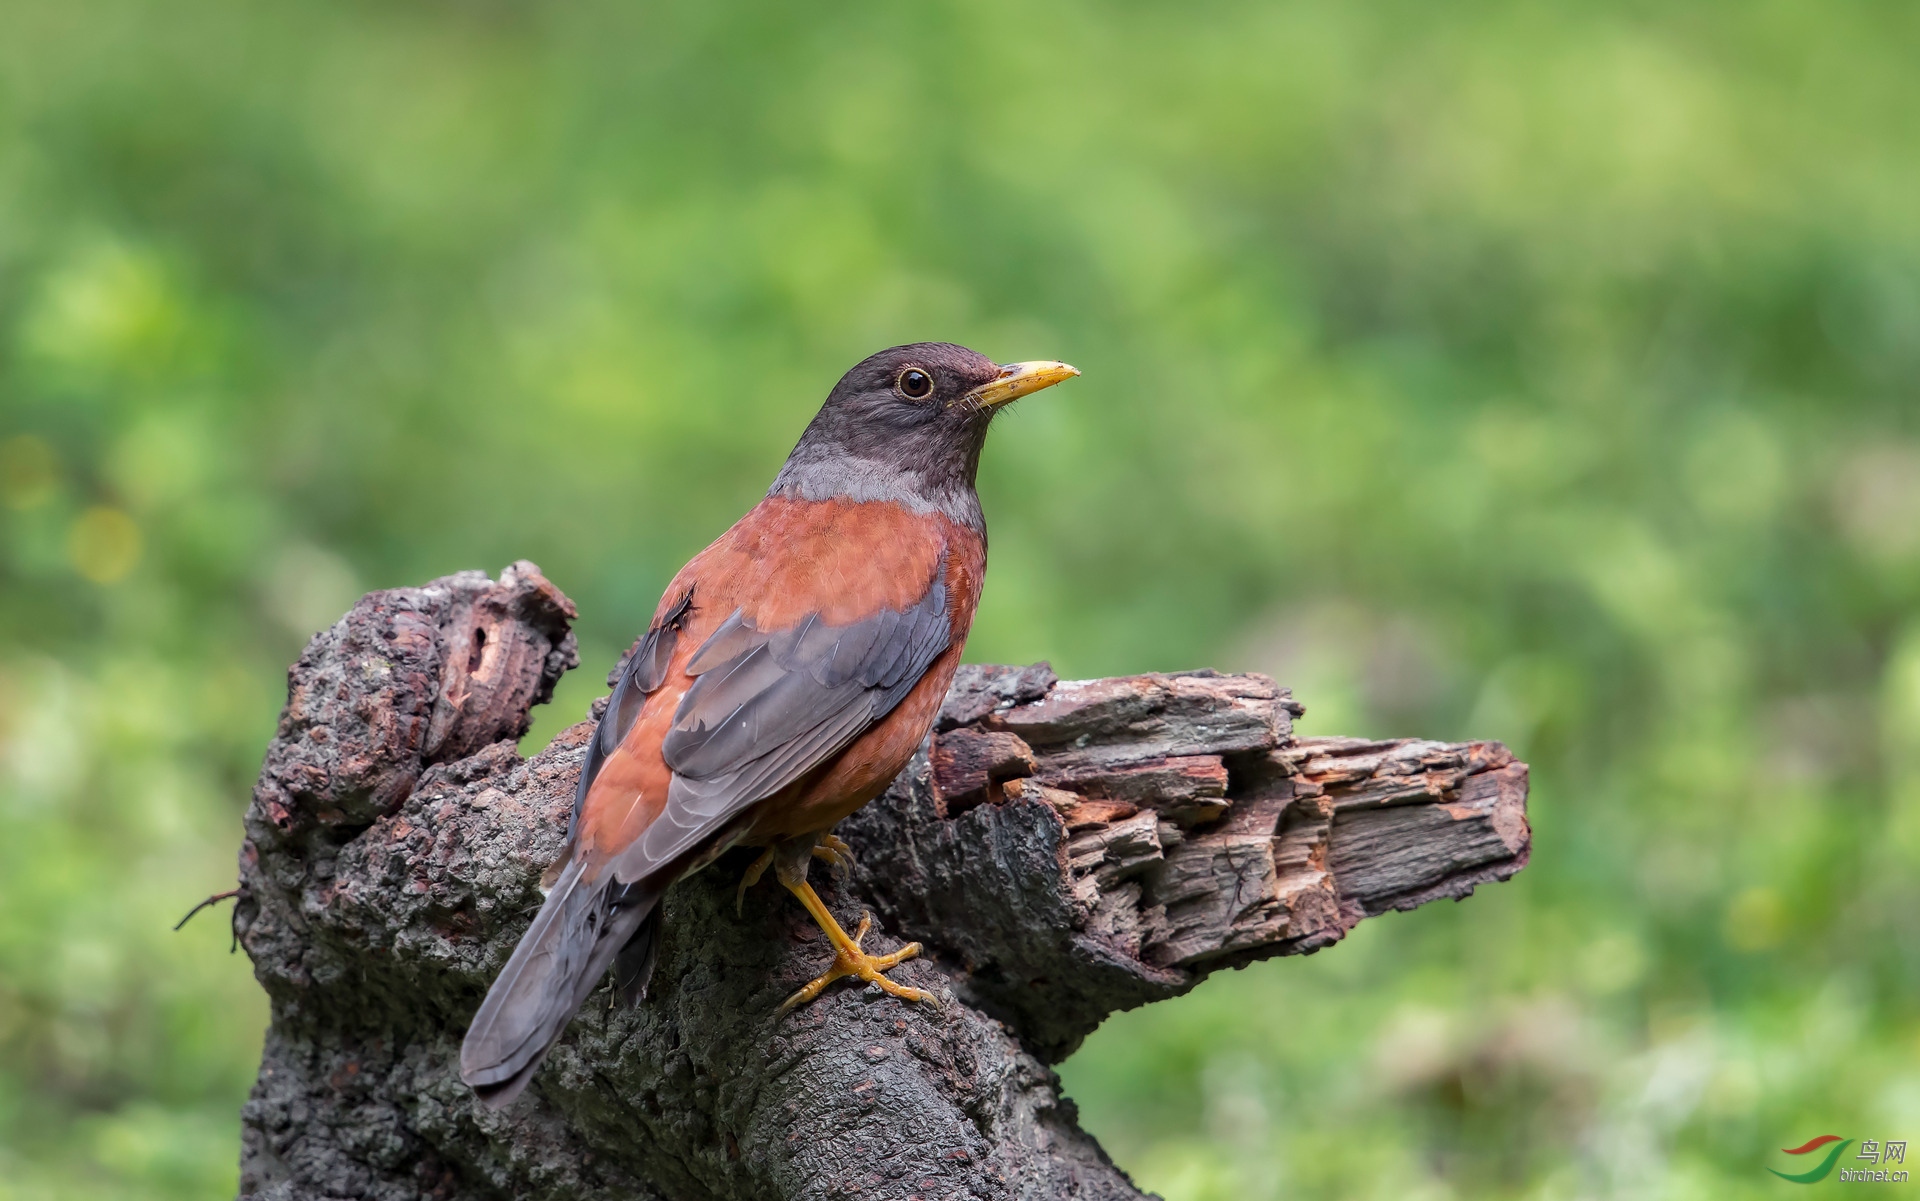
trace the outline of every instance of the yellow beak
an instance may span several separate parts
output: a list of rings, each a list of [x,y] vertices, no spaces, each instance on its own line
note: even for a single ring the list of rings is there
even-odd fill
[[[1006,403],[1079,375],[1079,371],[1070,365],[1055,361],[1030,361],[1004,365],[998,378],[975,389],[965,398],[986,408]]]

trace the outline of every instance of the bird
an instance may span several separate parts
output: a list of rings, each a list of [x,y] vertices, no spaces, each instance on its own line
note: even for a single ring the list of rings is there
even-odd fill
[[[769,866],[827,936],[836,954],[826,972],[786,999],[782,1011],[812,1000],[837,979],[853,976],[907,1001],[938,1004],[931,994],[888,979],[886,971],[921,951],[917,942],[882,956],[861,949],[869,919],[848,935],[807,881],[811,860],[849,863],[851,848],[831,833],[836,823],[884,791],[925,739],[957,669],[982,588],[988,540],[975,480],[989,424],[1009,403],[1080,374],[1058,360],[1000,363],[954,343],[927,342],[891,347],[862,360],[835,384],[759,502],[672,578],[619,676],[585,753],[563,852],[548,871],[546,899],[479,1006],[461,1045],[460,1076],[483,1104],[498,1109],[521,1095],[575,1013],[612,969],[613,987],[630,1004],[645,997],[661,937],[661,899],[670,886],[736,846],[764,848],[740,883],[741,895]]]

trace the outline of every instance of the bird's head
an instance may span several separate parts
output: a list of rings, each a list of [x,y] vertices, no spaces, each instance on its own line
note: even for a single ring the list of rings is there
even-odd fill
[[[1060,362],[1036,361],[1002,365],[967,348],[947,343],[917,343],[884,350],[858,363],[842,377],[800,439],[769,493],[810,499],[891,500],[917,508],[937,509],[975,526],[980,522],[973,484],[988,424],[1012,401],[1079,374],[1075,368]]]

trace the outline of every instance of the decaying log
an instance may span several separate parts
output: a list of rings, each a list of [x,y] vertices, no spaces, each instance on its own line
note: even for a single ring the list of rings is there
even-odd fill
[[[893,974],[944,999],[937,1011],[843,985],[784,1018],[776,1003],[831,958],[824,940],[780,888],[760,887],[734,912],[740,852],[671,891],[654,995],[634,1009],[590,1001],[522,1101],[498,1114],[479,1109],[456,1075],[463,1027],[540,901],[539,875],[558,852],[590,724],[576,724],[531,760],[514,750],[529,713],[575,661],[571,602],[523,562],[492,583],[477,572],[369,596],[311,644],[290,673],[289,701],[247,815],[235,930],[273,1004],[260,1076],[243,1116],[243,1198],[1133,1198],[1141,1196],[1079,1127],[1051,1069],[1111,1012],[1183,993],[1215,969],[1327,947],[1365,916],[1467,893],[1527,862],[1526,769],[1497,744],[1294,738],[1298,703],[1265,677],[1198,672],[1062,683],[1041,667],[963,669],[927,745],[887,794],[842,825],[860,860],[849,879],[815,881],[845,923],[876,915],[870,949],[919,938],[928,951]]]

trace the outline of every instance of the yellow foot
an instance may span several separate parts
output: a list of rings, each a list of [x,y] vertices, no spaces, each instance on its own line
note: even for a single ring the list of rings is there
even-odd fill
[[[749,888],[756,884],[774,860],[774,850],[770,847],[743,872],[736,894],[736,917],[741,913],[745,894]]]
[[[896,983],[883,976],[883,972],[920,953],[922,948],[919,942],[910,943],[893,953],[876,956],[865,954],[860,945],[871,926],[870,914],[863,914],[860,924],[846,946],[837,946],[835,960],[826,973],[810,982],[783,1002],[779,1012],[784,1013],[815,998],[830,984],[843,977],[855,977],[877,986],[889,994],[911,1001],[924,1002],[939,1008],[937,997],[927,991]]]
[[[821,836],[810,853],[816,858],[828,863],[835,873],[843,876],[853,868],[855,862],[851,847],[843,840],[832,834],[826,834]]]

